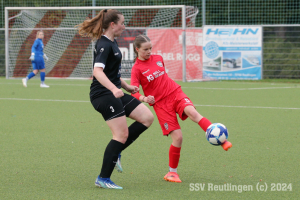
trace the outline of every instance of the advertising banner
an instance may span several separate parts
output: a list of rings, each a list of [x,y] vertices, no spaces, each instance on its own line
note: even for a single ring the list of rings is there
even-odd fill
[[[210,78],[228,80],[239,80],[243,79],[248,80],[258,80],[262,78],[261,72],[262,58],[262,28],[259,26],[221,26],[205,26],[203,30],[203,79]]]
[[[122,54],[121,75],[122,78],[125,78],[130,79],[131,75],[131,69],[134,63],[134,58],[135,56],[133,46],[133,42],[136,36],[141,34],[145,34],[146,30],[147,29],[125,29],[122,33],[120,37],[117,38],[117,43],[118,41],[119,48]]]
[[[178,29],[147,29],[147,35],[150,39],[153,45],[152,50],[152,54],[157,54],[163,56],[164,62],[168,76],[174,80],[183,80],[182,65],[182,30]],[[191,80],[202,79],[202,29],[187,29],[186,32],[186,79]]]

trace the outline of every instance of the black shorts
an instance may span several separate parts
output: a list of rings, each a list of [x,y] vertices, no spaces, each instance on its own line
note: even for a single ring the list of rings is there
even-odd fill
[[[98,112],[102,114],[103,118],[107,121],[118,117],[126,115],[128,117],[130,114],[141,102],[139,101],[134,97],[125,93],[124,92],[124,96],[120,98],[115,98],[114,94],[110,94],[99,97],[95,99],[91,102],[93,106]]]

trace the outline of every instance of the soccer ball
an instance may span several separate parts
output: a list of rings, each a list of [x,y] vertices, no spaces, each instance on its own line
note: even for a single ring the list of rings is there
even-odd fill
[[[229,134],[227,129],[224,124],[218,123],[214,123],[209,126],[206,131],[206,137],[209,143],[213,145],[220,145],[224,143],[227,139]]]

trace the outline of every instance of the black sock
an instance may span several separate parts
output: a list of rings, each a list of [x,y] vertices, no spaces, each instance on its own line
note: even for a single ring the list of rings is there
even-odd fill
[[[125,149],[137,139],[141,133],[142,133],[149,127],[147,127],[141,123],[136,121],[134,123],[130,125],[128,129],[129,129],[129,132],[127,140],[124,145],[123,147],[123,151]]]
[[[124,144],[115,140],[111,140],[108,144],[104,153],[104,155],[102,167],[100,174],[100,177],[103,178],[110,178],[111,175],[113,171],[118,158],[118,154],[122,151]]]

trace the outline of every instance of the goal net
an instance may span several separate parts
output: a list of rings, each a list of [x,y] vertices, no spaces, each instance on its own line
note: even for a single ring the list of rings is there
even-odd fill
[[[199,10],[195,7],[189,6],[135,6],[131,7],[22,7],[6,7],[5,11],[6,33],[6,78],[12,78],[25,77],[32,69],[30,58],[31,48],[36,38],[37,31],[43,30],[45,36],[43,40],[44,48],[44,52],[50,59],[44,63],[46,64],[46,77],[69,78],[91,78],[92,74],[93,54],[93,43],[90,38],[81,37],[75,27],[86,19],[97,15],[100,10],[105,9],[117,9],[124,15],[126,29],[117,40],[120,49],[122,53],[122,71],[121,73],[123,78],[130,78],[131,68],[134,60],[133,41],[138,34],[145,34],[151,39],[153,46],[152,54],[159,54],[163,56],[167,71],[170,77],[175,80],[190,80],[202,78],[202,59],[201,55],[202,35],[202,30],[198,29],[189,29],[194,27],[196,16]]]

